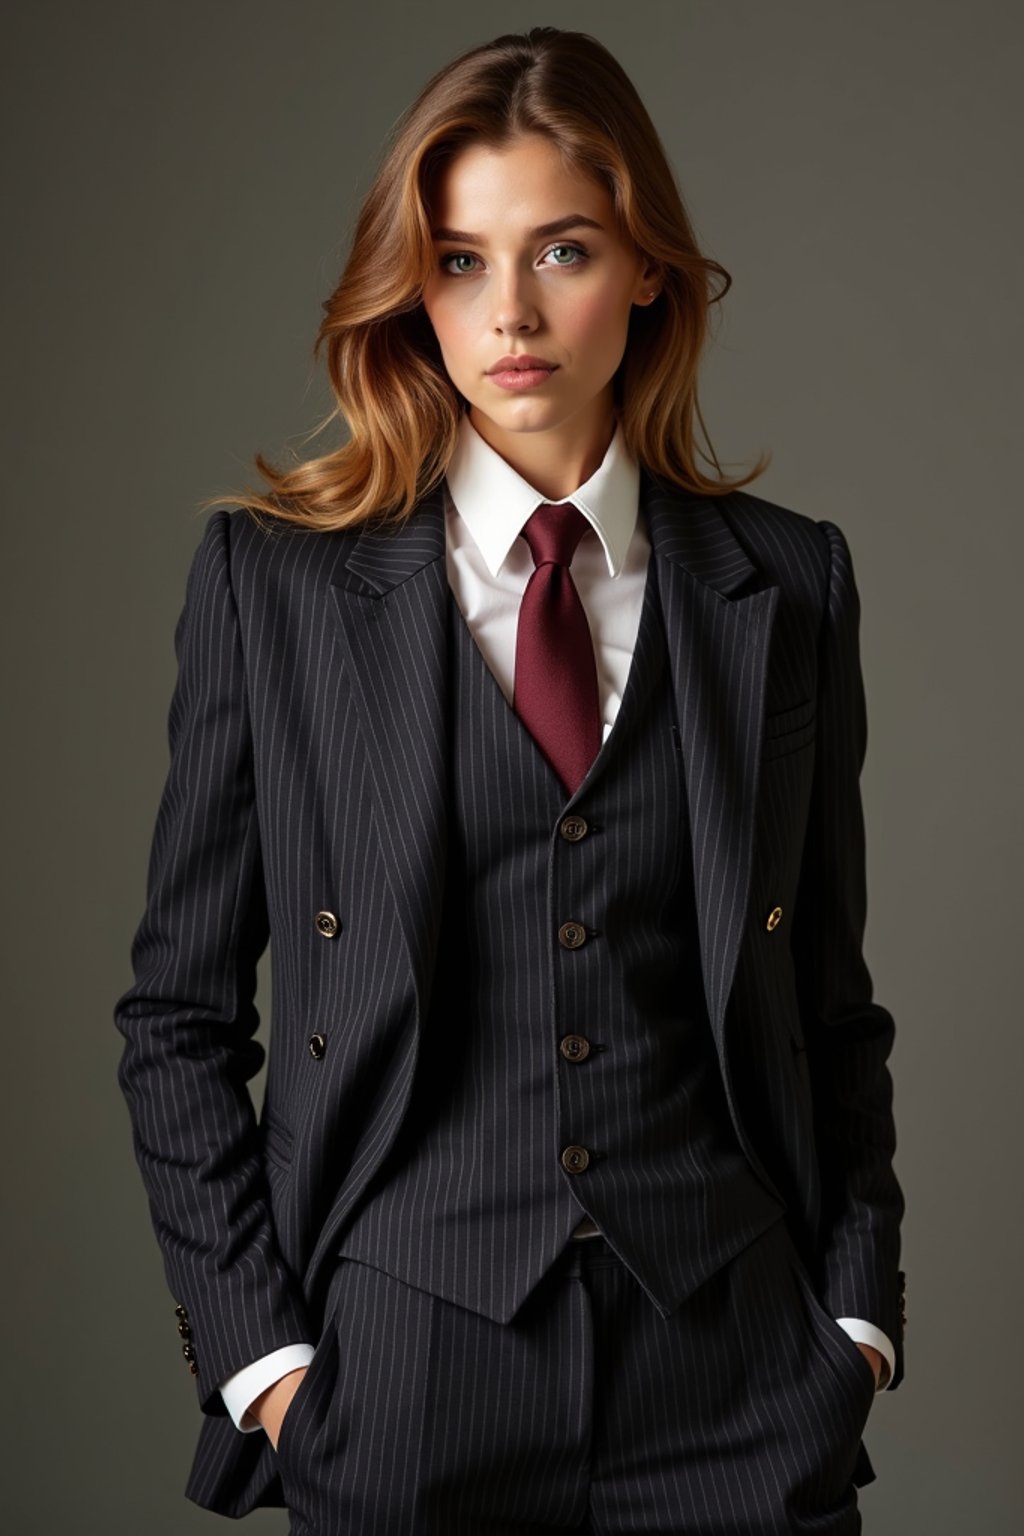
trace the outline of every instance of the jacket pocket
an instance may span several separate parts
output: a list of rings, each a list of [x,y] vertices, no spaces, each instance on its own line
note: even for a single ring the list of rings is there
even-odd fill
[[[816,700],[812,697],[786,709],[767,714],[764,719],[762,757],[767,758],[782,755],[798,749],[813,740],[816,732]]]

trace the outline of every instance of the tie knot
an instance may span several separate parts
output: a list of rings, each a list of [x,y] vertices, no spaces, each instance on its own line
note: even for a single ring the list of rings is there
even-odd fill
[[[557,504],[541,503],[523,526],[522,535],[528,542],[536,567],[548,562],[569,567],[579,541],[591,526],[585,516],[572,502]]]

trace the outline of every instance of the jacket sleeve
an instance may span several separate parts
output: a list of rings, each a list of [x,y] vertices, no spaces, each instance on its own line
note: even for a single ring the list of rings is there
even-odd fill
[[[896,1360],[888,1388],[897,1386],[903,1375],[904,1273],[898,1269],[904,1198],[893,1168],[895,1137],[892,1082],[887,1062],[894,1040],[894,1020],[887,1009],[873,1000],[873,985],[862,950],[866,918],[866,841],[859,781],[867,743],[866,707],[859,652],[860,606],[848,544],[838,526],[821,521],[829,552],[828,588],[820,644],[815,771],[794,925],[793,939],[822,1185],[822,1222],[819,1236],[822,1300],[833,1316],[866,1319],[881,1329],[895,1345]]]
[[[115,1025],[125,1038],[117,1078],[127,1101],[135,1150],[176,1308],[168,1307],[168,1326],[195,1377],[203,1412],[225,1414],[219,1383],[260,1356],[312,1337],[297,1280],[276,1249],[254,1108],[246,1083],[262,1065],[265,1049],[253,1038],[259,1021],[254,1002],[257,961],[269,938],[254,787],[253,755],[240,632],[230,573],[231,514],[220,508],[208,521],[190,569],[174,640],[178,669],[168,720],[170,763],[159,804],[149,862],[145,910],[131,946],[135,982],[115,1004]]]

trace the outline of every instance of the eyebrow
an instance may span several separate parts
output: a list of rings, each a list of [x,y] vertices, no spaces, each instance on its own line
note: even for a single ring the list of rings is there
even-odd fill
[[[576,213],[536,227],[526,233],[528,239],[540,239],[562,233],[575,228],[588,228],[603,232],[603,225],[584,215]],[[431,230],[433,240],[455,242],[478,245],[486,244],[484,236],[443,226]]]

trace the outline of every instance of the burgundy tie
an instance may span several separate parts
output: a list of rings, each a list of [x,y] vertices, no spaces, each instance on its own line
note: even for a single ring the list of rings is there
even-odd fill
[[[593,644],[586,614],[568,568],[580,539],[592,526],[574,504],[540,504],[522,529],[536,565],[521,599],[516,642],[513,707],[571,796],[582,781],[601,745],[601,722],[598,683]]]

